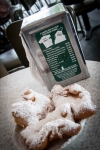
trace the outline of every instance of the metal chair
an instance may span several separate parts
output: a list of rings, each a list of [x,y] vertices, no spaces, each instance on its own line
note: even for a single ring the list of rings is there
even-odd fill
[[[10,11],[9,15],[12,21],[9,25],[7,25],[5,29],[7,37],[10,42],[12,46],[9,48],[7,48],[7,51],[4,47],[2,53],[0,55],[0,59],[2,66],[5,66],[3,67],[2,68],[1,73],[3,73],[4,69],[4,67],[7,73],[5,74],[6,76],[8,72],[9,73],[11,73],[24,68],[29,66],[29,64],[25,54],[24,49],[22,45],[21,40],[19,36],[20,29],[22,20],[21,19],[23,18],[23,14],[22,10],[20,6],[20,4],[16,4],[18,5],[13,5],[10,7]],[[17,20],[21,20],[17,23],[19,24],[15,24],[16,19]],[[6,44],[5,42],[5,46],[7,46]],[[14,23],[14,24],[12,23],[13,21]]]
[[[22,45],[20,36],[19,35],[21,25],[22,21],[23,20],[19,20],[19,21],[12,22],[7,28],[6,30],[6,34],[12,46],[13,47],[9,50],[0,54],[0,60],[3,65],[8,73],[11,73],[17,71],[26,67],[29,67],[29,64],[27,59],[26,56],[24,49]],[[0,70],[2,71],[5,69]]]
[[[9,40],[17,54],[20,60],[23,65],[23,66],[28,67],[29,65],[29,63],[26,57],[25,51],[22,44],[21,39],[19,35],[22,22],[22,20],[18,20],[20,21],[16,21],[10,24],[7,28],[6,33]]]
[[[85,29],[83,31],[84,35],[86,40],[89,40],[91,36],[92,32],[93,31],[97,28],[100,27],[100,24],[97,25],[93,27],[91,27],[90,22],[88,16],[88,14],[87,13],[92,11],[97,8],[98,10],[100,7],[100,0],[86,0],[82,1],[84,0],[78,1],[80,0],[73,1],[75,0],[70,0],[69,2],[65,0],[62,0],[62,1],[66,6],[69,5],[72,7],[75,12],[80,24],[80,27],[81,25],[82,27],[81,22],[79,18],[79,16],[83,16],[82,17],[84,23]],[[79,3],[76,3],[77,2]]]

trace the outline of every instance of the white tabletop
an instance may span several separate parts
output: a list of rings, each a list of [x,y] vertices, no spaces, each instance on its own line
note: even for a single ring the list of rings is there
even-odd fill
[[[42,93],[47,94],[49,93],[46,87],[41,86],[31,75],[30,70],[31,69],[27,68],[6,76],[0,79],[0,150],[17,150],[17,148],[14,144],[12,137],[13,137],[13,130],[15,126],[15,124],[13,118],[11,114],[12,104],[16,102],[20,99],[20,96],[25,88],[28,87],[36,91]],[[87,120],[83,130],[81,134],[65,149],[68,150],[99,150],[100,148],[100,62],[88,61],[87,60],[87,65],[90,73],[90,77],[89,78],[78,82],[78,83],[88,90],[91,94],[92,100],[97,106],[97,113],[93,116],[88,119]]]

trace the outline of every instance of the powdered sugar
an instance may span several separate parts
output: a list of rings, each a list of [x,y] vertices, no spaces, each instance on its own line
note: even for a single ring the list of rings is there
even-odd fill
[[[28,100],[23,100],[18,103],[16,103],[12,105],[13,109],[13,110],[11,111],[15,113],[17,117],[21,117],[25,119],[26,120],[28,124],[35,123],[33,122],[37,123],[37,121],[43,119],[45,117],[45,113],[46,114],[53,109],[52,107],[52,103],[50,99],[42,94],[40,94],[31,90],[32,93],[28,95],[24,95],[24,98],[30,99],[34,94],[35,100],[34,102],[30,100],[26,101]]]
[[[35,92],[30,89],[27,89],[22,96],[25,99],[18,103],[13,104],[13,108],[12,112],[14,112],[16,116],[17,117],[21,117],[25,119],[27,121],[28,125],[21,133],[21,135],[25,141],[26,145],[28,145],[30,150],[32,147],[32,150],[44,148],[42,146],[44,142],[48,142],[51,141],[56,138],[62,138],[64,134],[65,135],[72,136],[76,134],[80,131],[81,127],[79,123],[75,123],[74,119],[76,119],[80,112],[84,111],[85,110],[90,110],[90,112],[94,111],[95,113],[96,106],[92,103],[90,93],[84,89],[84,88],[77,84],[76,84],[63,88],[62,86],[58,85],[54,86],[52,90],[51,91],[51,96],[52,100],[51,100],[47,97],[41,94]],[[72,112],[73,109],[73,114]]]
[[[75,83],[76,84],[72,84],[72,85],[65,88],[66,90],[67,88],[70,92],[71,93],[75,93],[73,92],[79,93],[83,91],[81,90],[84,90],[81,86]]]
[[[63,103],[69,103],[73,110],[75,114],[77,114],[84,109],[92,110],[96,109],[96,105],[95,105],[92,103],[90,93],[84,89],[84,88],[77,84],[75,84],[70,86],[69,86],[62,89],[62,87],[58,85],[58,88],[57,87],[57,85],[53,87],[52,92],[51,90],[52,94],[52,98],[56,107],[57,106],[59,105],[59,106]],[[65,90],[67,90],[67,94],[65,94],[67,95],[63,94]],[[57,93],[57,90],[59,88],[59,93]],[[68,94],[73,94],[72,96]]]
[[[76,124],[76,123],[66,119],[65,120],[61,119],[58,119],[53,121],[48,122],[42,126],[43,127],[39,130],[41,131],[34,131],[34,127],[32,130],[32,126],[28,127],[23,131],[22,130],[21,134],[26,140],[27,138],[26,143],[26,144],[30,143],[30,147],[29,145],[30,148],[34,148],[34,149],[39,146],[39,144],[44,142],[47,137],[48,140],[48,136],[50,140],[51,139],[55,137],[55,135],[58,135],[59,138],[62,138],[63,134],[61,133],[66,133],[67,130],[67,132],[70,131],[75,130],[79,127],[81,126],[78,124]],[[29,130],[32,131],[27,133],[29,134],[26,134],[28,129]]]

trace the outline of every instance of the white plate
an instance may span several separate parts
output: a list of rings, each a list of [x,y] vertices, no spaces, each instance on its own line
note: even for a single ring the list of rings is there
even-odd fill
[[[45,150],[61,150],[61,149],[66,147],[66,146],[72,142],[74,141],[72,140],[75,140],[82,131],[86,121],[86,119],[85,119],[80,122],[80,123],[82,127],[81,132],[80,130],[79,134],[76,135],[68,139],[69,138],[64,138],[61,140],[57,140],[51,143],[53,144],[50,144],[49,142],[49,147]],[[23,140],[20,135],[20,132],[23,130],[22,127],[21,127],[18,125],[16,125],[14,129],[13,139],[14,143],[16,146],[18,150],[29,150],[28,147],[26,147]]]

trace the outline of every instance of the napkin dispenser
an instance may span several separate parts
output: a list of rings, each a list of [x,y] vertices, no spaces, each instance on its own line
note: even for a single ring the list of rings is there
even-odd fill
[[[86,64],[82,50],[77,34],[73,21],[70,15],[70,14],[62,3],[53,6],[43,11],[41,11],[26,18],[23,21],[21,29],[21,36],[23,37],[24,41],[27,46],[33,60],[34,60],[37,67],[39,71],[39,73],[44,82],[50,91],[52,87],[57,84],[64,86],[68,85],[89,77],[89,73]],[[30,67],[34,67],[34,65]]]

